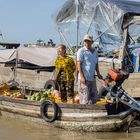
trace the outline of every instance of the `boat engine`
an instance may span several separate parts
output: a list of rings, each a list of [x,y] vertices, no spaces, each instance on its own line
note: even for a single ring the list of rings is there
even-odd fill
[[[122,87],[122,83],[129,77],[129,73],[121,69],[111,69],[113,70],[109,70],[107,75],[105,79],[104,80],[104,85],[99,92],[100,97],[104,97],[108,102],[111,106],[107,107],[108,114],[116,114],[129,109],[130,108],[131,108],[139,112],[140,112],[140,105],[135,99],[128,95],[128,94]],[[116,109],[116,105],[119,106],[120,104],[121,108],[120,106],[119,110],[114,110],[116,111],[112,113],[112,111],[115,107]]]
[[[119,87],[120,87],[125,80],[129,77],[129,73],[123,70],[122,70],[112,69],[114,70],[109,70],[109,71],[104,81],[104,85],[110,88],[112,92],[116,92],[118,88]]]

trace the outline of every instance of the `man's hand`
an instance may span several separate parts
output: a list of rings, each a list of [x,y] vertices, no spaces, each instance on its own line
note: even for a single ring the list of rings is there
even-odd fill
[[[99,72],[97,75],[99,79],[103,79],[103,77]]]

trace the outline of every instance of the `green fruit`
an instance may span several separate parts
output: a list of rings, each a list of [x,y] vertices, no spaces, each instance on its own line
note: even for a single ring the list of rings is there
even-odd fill
[[[36,97],[40,95],[40,93],[34,93],[35,98]]]
[[[48,94],[45,90],[45,92],[43,92],[43,95],[47,95]]]
[[[36,97],[35,96],[31,96],[31,99],[32,101],[35,100]]]
[[[39,96],[38,96],[34,99],[37,101],[39,101],[41,97]]]
[[[41,98],[40,101],[42,101],[46,100],[46,98]]]
[[[49,96],[45,94],[46,95],[42,94],[41,97],[41,98],[45,98]]]
[[[27,100],[31,100],[31,96],[29,96],[28,95]]]
[[[31,97],[35,97],[35,94],[32,94]]]

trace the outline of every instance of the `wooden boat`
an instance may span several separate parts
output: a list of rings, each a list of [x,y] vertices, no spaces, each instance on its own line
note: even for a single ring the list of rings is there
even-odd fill
[[[57,113],[57,118],[52,122],[47,122],[43,119],[41,114],[40,111],[41,102],[37,101],[31,101],[24,99],[18,99],[5,96],[0,96],[0,113],[1,117],[16,118],[25,121],[31,122],[39,126],[47,126],[49,125],[68,130],[80,131],[93,132],[99,132],[120,131],[126,131],[128,128],[131,122],[134,120],[135,116],[134,114],[126,112],[120,113],[122,114],[112,115],[107,115],[107,112],[104,105],[90,105],[70,104],[57,104],[57,108],[59,111],[58,115]],[[48,113],[49,111],[51,115],[54,113],[52,109],[48,109]],[[125,116],[125,117],[122,116],[126,115]]]

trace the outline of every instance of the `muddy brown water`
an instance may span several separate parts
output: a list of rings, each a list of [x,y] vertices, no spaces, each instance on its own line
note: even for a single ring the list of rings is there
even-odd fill
[[[42,129],[27,123],[23,122],[19,120],[9,119],[0,118],[0,140],[139,140],[140,138],[140,129],[139,127],[130,129],[130,133],[122,132],[116,132],[112,133],[108,132],[96,133],[89,133],[68,131],[52,127],[50,127],[43,129],[42,127]]]

